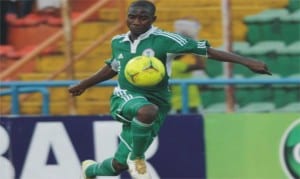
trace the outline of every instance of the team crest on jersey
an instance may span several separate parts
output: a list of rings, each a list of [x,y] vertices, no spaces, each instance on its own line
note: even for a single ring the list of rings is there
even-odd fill
[[[145,49],[142,54],[142,55],[151,57],[155,56],[155,53],[153,49],[149,48],[147,49]]]

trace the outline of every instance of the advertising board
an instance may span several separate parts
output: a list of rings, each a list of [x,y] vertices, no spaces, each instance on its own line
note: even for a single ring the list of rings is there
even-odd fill
[[[64,117],[1,117],[0,124],[0,164],[1,166],[0,179],[80,179],[80,161],[87,159],[94,159],[100,162],[104,159],[113,156],[118,144],[119,140],[118,136],[121,129],[121,123],[112,120],[109,116],[68,116]],[[205,161],[203,121],[201,116],[194,115],[192,116],[169,116],[159,135],[146,153],[148,167],[154,179],[155,178],[205,178]],[[121,177],[113,177],[116,178],[129,178],[128,174],[124,173]]]
[[[231,178],[248,179],[253,178],[270,179],[289,179],[300,178],[300,113],[261,113],[259,114],[235,113],[233,114],[209,114],[205,115],[206,156],[207,178],[212,179],[222,179]]]

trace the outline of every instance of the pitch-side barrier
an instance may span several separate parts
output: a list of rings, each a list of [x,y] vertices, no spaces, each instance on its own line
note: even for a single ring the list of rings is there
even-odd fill
[[[182,99],[183,107],[182,114],[188,114],[188,86],[192,84],[201,85],[248,85],[252,84],[267,85],[300,85],[300,78],[282,78],[270,79],[266,78],[262,79],[238,79],[233,78],[229,79],[189,79],[185,80],[181,79],[174,79],[170,80],[170,85],[180,85],[182,90],[182,94],[183,98]],[[0,96],[7,95],[11,95],[12,99],[11,114],[14,115],[19,115],[20,112],[19,107],[19,94],[26,93],[26,89],[32,89],[27,92],[32,92],[35,88],[37,92],[45,93],[39,89],[43,88],[66,87],[77,83],[80,81],[72,80],[56,80],[54,81],[19,81],[1,82],[0,87],[2,91],[0,91]],[[45,97],[42,104],[43,108],[43,115],[49,115],[49,98]],[[110,80],[101,83],[97,85],[97,87],[110,86],[116,86],[118,82],[114,80]]]

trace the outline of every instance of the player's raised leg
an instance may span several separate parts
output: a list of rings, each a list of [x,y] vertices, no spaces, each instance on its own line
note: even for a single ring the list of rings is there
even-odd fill
[[[134,178],[145,179],[151,178],[150,175],[147,170],[145,161],[145,157],[144,155],[149,145],[149,141],[152,139],[153,123],[157,116],[158,112],[158,108],[156,105],[152,104],[147,104],[149,105],[145,105],[138,109],[137,113],[136,118],[133,119],[131,123],[132,143],[132,151],[128,157],[127,162],[131,176]]]
[[[109,158],[100,163],[98,163],[92,160],[86,160],[82,162],[82,171],[83,179],[93,179],[97,176],[116,176],[120,174],[122,172],[128,169],[127,164],[122,164],[115,159],[113,158]]]
[[[87,168],[97,163],[93,160],[86,160],[84,161],[83,161],[81,165],[82,171],[82,179],[93,179],[96,177],[88,176],[87,176],[86,172]]]
[[[113,158],[109,158],[105,160],[101,163],[98,163],[92,160],[87,160],[83,162],[82,163],[82,171],[83,179],[93,179],[97,176],[114,176],[118,175],[124,171],[128,169],[127,163],[127,159],[128,155],[132,149],[133,148],[129,145],[132,143],[131,132],[129,123],[125,123],[122,127],[123,129],[120,135],[120,142],[116,151]]]
[[[109,158],[100,163],[98,163],[92,160],[86,160],[82,162],[82,174],[84,179],[93,179],[97,176],[114,176],[118,175],[117,171],[114,168],[112,164],[113,162],[113,158]]]

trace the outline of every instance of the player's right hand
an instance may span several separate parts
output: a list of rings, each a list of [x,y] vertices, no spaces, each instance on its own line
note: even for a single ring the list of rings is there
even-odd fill
[[[262,62],[253,60],[254,61],[250,61],[250,59],[247,64],[247,67],[252,71],[256,73],[263,74],[265,74],[272,75],[272,74],[269,70],[266,64]]]
[[[68,90],[69,92],[72,96],[78,96],[82,94],[85,90],[85,88],[83,88],[79,85],[81,84],[76,84],[78,85],[70,86]]]

